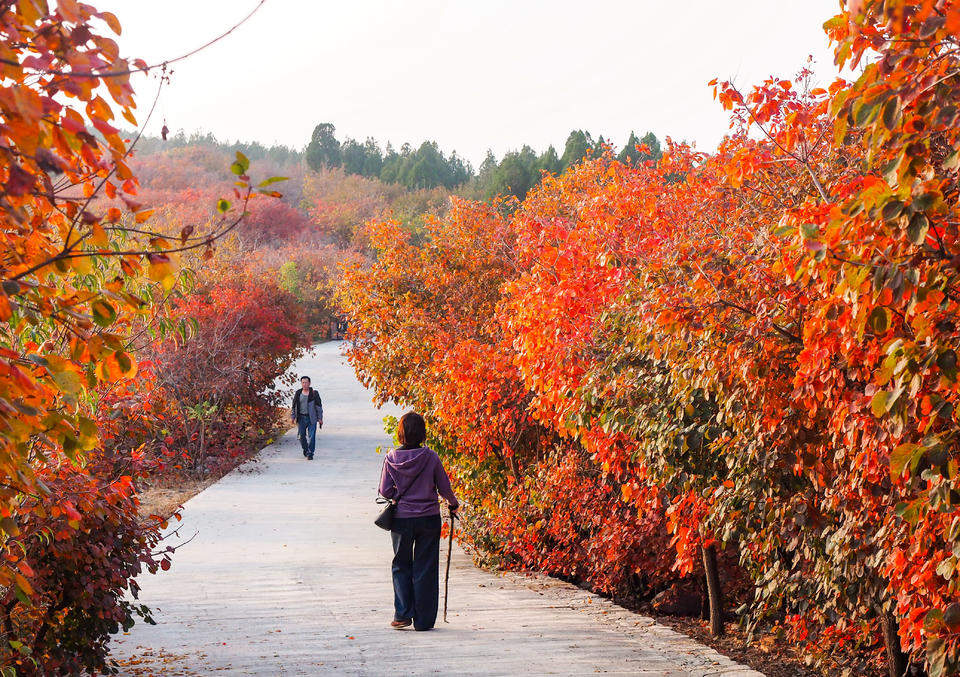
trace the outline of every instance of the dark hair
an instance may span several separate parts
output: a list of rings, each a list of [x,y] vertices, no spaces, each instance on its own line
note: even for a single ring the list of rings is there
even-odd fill
[[[312,383],[312,381],[310,377],[305,375],[301,377],[301,381],[305,379],[309,382]]]
[[[414,412],[408,412],[400,418],[397,431],[399,441],[403,447],[412,448],[416,448],[422,445],[426,437],[426,426],[423,417]]]

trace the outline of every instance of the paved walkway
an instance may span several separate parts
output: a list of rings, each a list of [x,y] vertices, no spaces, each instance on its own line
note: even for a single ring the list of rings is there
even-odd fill
[[[587,674],[760,676],[695,641],[589,593],[545,577],[501,576],[478,570],[463,553],[455,549],[450,588],[450,622],[428,633],[388,629],[392,614],[389,536],[371,524],[378,510],[373,501],[381,459],[373,449],[388,442],[381,428],[384,411],[378,412],[333,343],[322,344],[296,366],[297,372],[311,374],[324,400],[326,426],[318,436],[317,458],[310,463],[302,457],[294,432],[264,450],[257,460],[237,470],[186,503],[179,536],[194,539],[177,552],[169,572],[143,577],[141,599],[154,609],[158,626],[140,625],[115,639],[113,653],[125,675],[309,675],[326,674],[349,675],[578,675]]]

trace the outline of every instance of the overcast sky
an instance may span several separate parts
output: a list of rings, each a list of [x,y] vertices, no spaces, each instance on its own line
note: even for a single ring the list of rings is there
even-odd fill
[[[820,83],[830,83],[836,72],[821,24],[837,12],[838,0],[578,0],[268,0],[258,13],[234,34],[177,66],[148,131],[157,134],[164,118],[171,129],[210,131],[223,140],[252,140],[303,147],[317,122],[334,122],[338,137],[374,138],[395,143],[437,140],[444,151],[456,150],[477,166],[489,147],[498,155],[527,143],[539,151],[551,143],[561,149],[569,130],[580,127],[622,145],[631,130],[695,141],[701,149],[712,149],[727,130],[727,119],[706,83],[713,77],[730,78],[746,87],[771,75],[792,76],[812,54]],[[120,42],[124,54],[153,62],[178,55],[221,33],[256,5],[256,0],[99,0],[97,7],[114,11],[125,28]],[[155,81],[137,81],[141,109],[148,107]]]

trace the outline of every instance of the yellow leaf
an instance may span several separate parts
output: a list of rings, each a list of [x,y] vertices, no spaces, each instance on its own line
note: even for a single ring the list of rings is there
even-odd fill
[[[91,236],[90,240],[96,247],[107,247],[109,244],[109,238],[104,228],[98,223],[94,223],[91,229]]]
[[[33,588],[24,576],[17,571],[13,571],[12,573],[16,586],[27,595],[30,596],[34,594]]]
[[[46,355],[47,370],[54,381],[64,393],[75,397],[81,393],[85,385],[84,380],[77,365],[73,362],[55,355]]]
[[[165,289],[171,289],[175,283],[174,270],[173,264],[167,256],[163,255],[151,255],[148,257],[149,265],[149,276],[151,280],[161,283]]]
[[[82,256],[76,258],[70,259],[70,266],[76,271],[81,274],[89,274],[93,272],[93,266],[92,257],[86,256]]]

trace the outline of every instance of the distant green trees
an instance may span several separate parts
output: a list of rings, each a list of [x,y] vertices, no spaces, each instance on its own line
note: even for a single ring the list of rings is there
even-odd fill
[[[390,183],[398,183],[410,189],[427,189],[440,186],[451,188],[461,185],[473,176],[473,168],[453,151],[448,158],[439,148],[436,142],[424,142],[415,150],[408,144],[404,144],[398,153],[389,143],[384,153],[374,138],[368,138],[364,143],[348,137],[342,144],[335,138],[335,126],[330,123],[322,123],[316,126],[305,152],[305,160],[311,169],[342,167],[345,172],[370,178],[377,178]]]
[[[404,144],[398,154],[390,146],[383,162],[380,177],[384,181],[398,183],[410,189],[425,189],[441,186],[452,188],[462,185],[473,176],[473,170],[470,164],[459,157],[455,151],[448,157],[441,152],[436,142],[425,141],[414,151],[409,144]]]
[[[601,135],[596,141],[588,131],[574,130],[568,135],[562,156],[558,156],[556,149],[551,145],[538,157],[531,147],[525,145],[520,151],[508,151],[498,164],[490,150],[476,178],[476,192],[486,199],[496,195],[513,195],[522,200],[539,181],[543,173],[559,174],[580,162],[589,154],[598,155],[613,149]],[[623,162],[636,165],[648,160],[657,160],[661,155],[660,143],[651,131],[639,140],[632,131],[627,144],[616,157]],[[644,152],[637,147],[647,147]]]
[[[401,185],[412,190],[445,187],[450,189],[467,186],[470,194],[486,198],[498,195],[514,195],[521,200],[538,183],[543,173],[558,174],[581,161],[588,155],[616,151],[600,136],[596,141],[588,131],[574,130],[568,136],[561,156],[552,145],[539,155],[529,146],[525,145],[518,151],[508,151],[499,162],[490,150],[477,172],[454,151],[447,157],[434,141],[425,141],[415,149],[409,144],[403,144],[398,151],[389,142],[383,151],[375,139],[369,138],[364,142],[348,138],[341,143],[336,139],[334,124],[321,122],[315,129],[305,152],[305,159],[310,169],[341,167],[345,172]],[[661,155],[660,142],[651,131],[640,139],[632,131],[627,143],[617,156],[619,160],[634,165],[650,160],[656,161]]]

